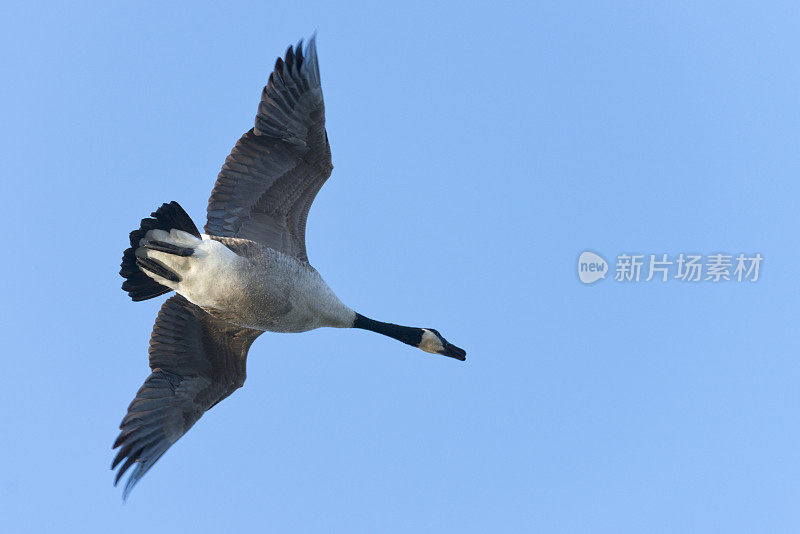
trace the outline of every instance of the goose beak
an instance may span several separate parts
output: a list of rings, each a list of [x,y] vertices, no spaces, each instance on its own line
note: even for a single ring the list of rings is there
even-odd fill
[[[454,358],[462,361],[466,361],[466,351],[460,348],[445,341],[443,350],[439,352],[439,354]]]

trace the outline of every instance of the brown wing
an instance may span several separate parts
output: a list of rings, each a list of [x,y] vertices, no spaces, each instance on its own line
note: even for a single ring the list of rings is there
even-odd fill
[[[308,212],[316,194],[332,172],[330,149],[325,129],[324,107],[314,37],[303,51],[301,41],[295,49],[289,46],[284,59],[279,58],[263,92],[254,127],[241,137],[224,163],[209,200],[206,234],[251,239],[307,262],[305,229]]]
[[[139,390],[120,426],[121,432],[112,447],[120,449],[112,464],[112,469],[125,460],[115,477],[115,485],[129,468],[136,465],[126,482],[123,494],[123,499],[167,449],[192,427],[204,412],[242,386],[246,378],[245,367],[247,351],[261,331],[239,328],[214,318],[181,296],[177,294],[166,301],[158,314],[151,337],[149,352],[151,373]]]

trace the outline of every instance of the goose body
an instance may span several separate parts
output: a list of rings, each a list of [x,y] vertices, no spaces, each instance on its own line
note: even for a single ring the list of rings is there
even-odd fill
[[[250,346],[262,332],[298,333],[322,327],[353,328],[375,331],[428,352],[465,360],[465,351],[449,343],[434,329],[402,326],[369,319],[343,304],[309,262],[305,246],[305,227],[310,204],[333,170],[327,135],[315,43],[313,37],[307,46],[289,47],[284,58],[279,58],[262,93],[254,127],[241,137],[223,165],[209,200],[205,230],[202,234],[177,202],[165,203],[130,234],[130,247],[124,252],[120,273],[125,280],[122,287],[135,302],[175,292],[161,307],[151,335],[149,354],[151,373],[128,408],[113,448],[120,448],[111,466],[118,468],[115,485],[129,468],[135,466],[125,485],[124,497],[161,456],[209,409],[244,384],[246,359]]]
[[[323,327],[351,328],[357,314],[342,303],[314,268],[309,264],[271,248],[247,239],[221,238],[204,234],[197,238],[185,232],[152,230],[145,235],[144,243],[153,240],[191,248],[192,254],[184,257],[142,247],[136,249],[139,255],[159,262],[176,274],[180,281],[172,281],[153,274],[155,280],[175,291],[210,314],[240,327],[272,332],[297,333]]]

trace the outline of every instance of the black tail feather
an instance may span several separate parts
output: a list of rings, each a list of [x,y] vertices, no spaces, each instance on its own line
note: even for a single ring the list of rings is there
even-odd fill
[[[171,291],[171,289],[156,282],[144,273],[137,264],[135,253],[140,241],[148,231],[156,229],[167,231],[174,229],[182,230],[199,238],[200,233],[190,217],[177,202],[173,201],[162,205],[159,209],[152,213],[150,218],[142,219],[139,229],[130,232],[130,247],[124,251],[121,267],[120,274],[125,280],[122,285],[122,289],[127,292],[134,302],[153,298]]]
[[[162,252],[183,257],[187,257],[194,254],[194,249],[191,247],[184,247],[170,243],[156,240],[150,240],[144,244],[144,247],[148,249]]]
[[[180,277],[174,272],[161,263],[153,259],[137,257],[136,259],[137,265],[141,268],[151,272],[156,275],[173,282],[180,282]]]

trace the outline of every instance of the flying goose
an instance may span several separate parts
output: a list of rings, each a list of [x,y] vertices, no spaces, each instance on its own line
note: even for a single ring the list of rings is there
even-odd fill
[[[244,384],[247,350],[262,332],[302,332],[322,327],[357,328],[377,332],[428,352],[465,360],[466,352],[450,343],[436,329],[408,327],[369,319],[343,304],[309,263],[305,243],[305,227],[310,205],[332,171],[331,154],[324,123],[324,107],[314,38],[305,46],[289,47],[283,59],[278,58],[261,96],[254,127],[241,137],[222,166],[209,200],[203,235],[177,201],[164,204],[130,234],[130,248],[124,251],[120,274],[125,280],[122,287],[134,301],[147,300],[175,290],[176,294],[164,302],[155,321],[149,348],[150,374],[130,404],[112,448],[120,448],[110,468],[120,466],[114,484],[135,464],[123,490],[123,499],[166,450],[191,428],[204,413]]]

